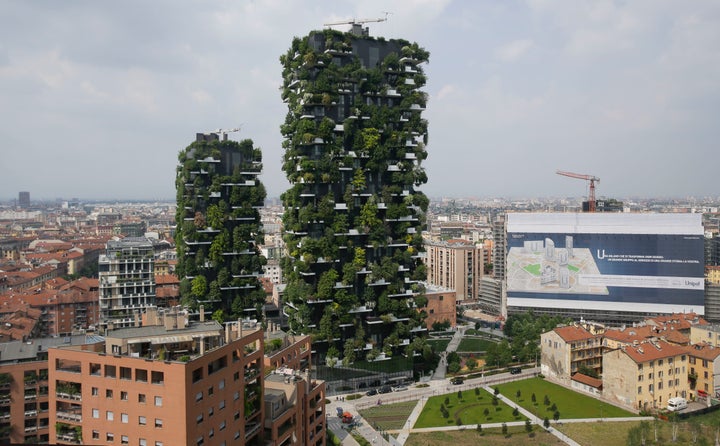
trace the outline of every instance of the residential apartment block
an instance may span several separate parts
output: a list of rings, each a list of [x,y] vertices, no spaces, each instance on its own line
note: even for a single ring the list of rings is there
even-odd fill
[[[669,399],[675,397],[689,398],[688,365],[688,348],[663,341],[648,341],[636,345],[626,346],[607,352],[603,357],[603,396],[612,401],[640,410],[664,409]]]
[[[103,342],[82,348],[68,347],[49,349],[50,394],[54,396],[50,405],[50,440],[61,444],[108,443],[143,445],[261,444],[264,406],[262,402],[263,334],[259,328],[238,323],[226,325],[225,329],[215,321],[187,322],[187,312],[177,311],[155,313],[151,309],[147,314],[142,327],[110,330]]]
[[[154,249],[152,243],[145,237],[119,239],[107,241],[106,253],[99,258],[99,289],[100,325],[104,329],[109,326],[116,327],[128,327],[138,325],[138,318],[147,308],[155,305]]]
[[[482,246],[459,239],[453,239],[446,241],[425,243],[426,254],[425,259],[427,270],[427,283],[433,285],[456,290],[457,301],[478,299],[480,281],[483,275],[484,259]]]

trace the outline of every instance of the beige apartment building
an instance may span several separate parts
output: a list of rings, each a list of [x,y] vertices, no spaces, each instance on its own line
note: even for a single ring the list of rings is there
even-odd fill
[[[592,371],[599,376],[602,371],[604,349],[602,335],[594,333],[580,325],[570,325],[556,328],[541,335],[541,374],[562,382],[567,385],[571,385],[571,376],[577,372],[581,372],[585,368]]]
[[[619,404],[638,410],[661,409],[667,407],[667,401],[673,397],[682,397],[689,398],[690,392],[688,377],[689,354],[688,347],[675,345],[661,340],[656,340],[625,346],[605,353],[603,357],[603,396]]]
[[[452,239],[447,241],[425,243],[426,254],[427,280],[429,284],[455,290],[457,302],[478,299],[480,278],[482,278],[484,265],[483,247],[461,239]]]

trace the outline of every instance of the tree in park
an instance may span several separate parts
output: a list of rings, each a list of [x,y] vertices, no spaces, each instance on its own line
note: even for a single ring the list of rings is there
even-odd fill
[[[495,396],[493,396],[492,403],[492,405],[497,407],[499,403],[499,401],[497,397]]]
[[[461,400],[462,398],[462,391],[460,390],[458,390],[457,396],[458,400]]]
[[[519,400],[521,396],[521,391],[518,389],[516,393],[516,399]]]
[[[543,404],[547,406],[551,405],[550,404],[550,400],[548,396],[546,394],[544,397]]]
[[[553,411],[557,411],[557,406],[554,402],[550,407],[549,410],[555,412]]]
[[[536,397],[535,393],[532,393],[531,398],[532,403],[535,404],[536,402]]]
[[[450,402],[450,400],[448,396],[446,396],[444,402],[445,405],[448,406],[449,406]]]
[[[479,433],[477,434],[482,434],[482,425],[478,423],[476,430]],[[486,409],[485,409],[486,411],[488,410]]]
[[[477,363],[477,361],[473,356],[466,361],[466,365],[469,370],[472,371],[477,368],[478,361]]]
[[[512,413],[514,417],[518,417],[519,415],[519,409],[516,407],[514,408]]]
[[[550,422],[548,418],[546,417],[545,417],[543,423],[543,425],[547,430],[550,426]]]
[[[490,412],[488,408],[485,408],[483,412],[486,418],[488,417]]]
[[[525,429],[528,433],[532,431],[532,424],[530,420],[528,419],[526,419],[525,424]]]
[[[560,412],[556,410],[553,415],[553,418],[555,422],[559,422],[558,421],[560,417]]]
[[[507,435],[508,431],[508,427],[506,423],[502,423],[502,431],[503,435]]]
[[[477,386],[474,390],[476,396],[479,396],[480,394],[480,390]]]

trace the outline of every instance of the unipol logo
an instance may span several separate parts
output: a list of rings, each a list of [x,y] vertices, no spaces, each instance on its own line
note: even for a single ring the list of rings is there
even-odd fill
[[[605,257],[605,250],[603,249],[597,249],[596,252],[597,253],[596,258],[599,259],[604,259]]]

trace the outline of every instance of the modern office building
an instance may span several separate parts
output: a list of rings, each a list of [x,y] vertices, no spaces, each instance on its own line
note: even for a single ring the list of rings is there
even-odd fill
[[[493,278],[500,280],[505,280],[505,272],[507,249],[506,238],[507,240],[505,223],[506,219],[505,215],[498,215],[492,222],[493,250]]]
[[[420,116],[426,105],[428,95],[420,90],[425,83],[422,64],[428,61],[428,52],[416,44],[404,40],[373,38],[356,23],[351,32],[345,33],[328,29],[294,39],[290,48],[281,58],[283,69],[282,99],[288,104],[288,113],[281,130],[284,140],[284,170],[292,186],[282,196],[285,212],[283,221],[288,255],[283,264],[285,308],[291,329],[296,332],[313,332],[317,341],[313,347],[321,356],[332,347],[338,352],[351,351],[345,344],[351,339],[359,346],[371,342],[379,347],[393,334],[406,340],[423,324],[414,299],[423,291],[419,282],[427,277],[419,255],[423,248],[422,235],[428,198],[415,188],[428,181],[420,162],[426,158],[427,122]]]
[[[18,195],[18,206],[21,208],[26,208],[30,207],[30,192],[26,191],[20,191]]]
[[[266,194],[264,187],[257,178],[262,169],[262,154],[249,138],[240,142],[227,140],[227,133],[197,134],[196,141],[180,153],[176,179],[177,195],[177,230],[175,238],[178,256],[177,274],[181,279],[181,298],[195,309],[201,304],[213,311],[220,309],[234,318],[261,318],[265,294],[258,280],[265,262],[257,246],[263,242],[258,208],[262,208]]]
[[[52,400],[49,408],[50,442],[62,444],[125,444],[146,446],[215,444],[220,445],[240,444],[251,445],[262,444],[265,407],[262,392],[263,370],[263,333],[257,324],[229,323],[224,328],[216,321],[189,322],[187,312],[173,309],[166,312],[150,310],[144,315],[143,326],[109,331],[103,342],[83,347],[59,347],[49,349],[49,392]]]
[[[452,239],[447,241],[435,242],[429,242],[425,244],[426,255],[425,260],[427,271],[427,283],[434,285],[455,290],[457,302],[478,299],[480,281],[483,275],[483,247],[461,239]]]
[[[155,304],[154,245],[146,238],[142,237],[130,238],[107,241],[105,254],[100,255],[98,262],[100,321],[102,330],[110,326],[115,328],[137,326],[139,321],[140,315]]]

